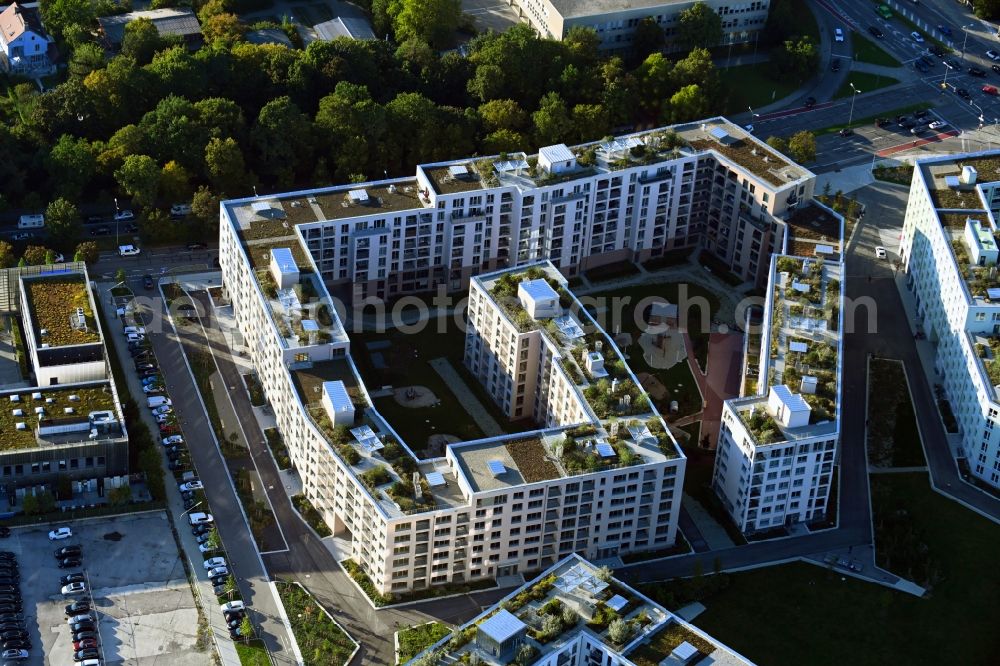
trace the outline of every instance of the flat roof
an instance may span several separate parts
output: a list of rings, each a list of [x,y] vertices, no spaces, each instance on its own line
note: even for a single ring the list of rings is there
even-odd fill
[[[37,344],[52,347],[94,343],[101,340],[90,299],[90,293],[83,274],[64,272],[57,274],[43,274],[35,276],[22,276],[28,303],[21,304],[32,324]],[[77,320],[75,314],[78,308],[82,309],[84,316],[82,321]],[[45,335],[40,334],[42,330],[46,331]]]
[[[549,0],[552,6],[565,18],[575,18],[612,13],[616,13],[628,10],[654,9],[659,7],[666,8],[677,5],[689,6],[691,3],[686,0]]]
[[[39,424],[39,418],[80,422],[92,411],[113,411],[118,419],[114,393],[110,382],[105,381],[78,386],[66,385],[47,387],[32,387],[9,390],[0,395],[0,450],[5,451],[32,448],[45,445],[36,440],[35,431]],[[79,441],[89,441],[89,429],[76,437]],[[53,443],[65,443],[66,437],[53,438]],[[41,407],[45,412],[41,416],[35,411]],[[24,423],[24,429],[17,429],[17,423]],[[20,410],[21,415],[14,415],[16,410]],[[73,413],[67,413],[65,409],[72,409]]]
[[[272,260],[278,267],[279,271],[283,274],[298,273],[299,271],[297,263],[294,258],[291,249],[287,247],[277,247],[270,250]]]
[[[511,613],[504,609],[500,609],[496,614],[484,621],[479,626],[479,630],[496,642],[501,644],[516,636],[527,628],[527,625]]]
[[[550,162],[559,162],[576,160],[575,154],[564,144],[557,144],[546,146],[539,149],[539,157],[544,157]]]

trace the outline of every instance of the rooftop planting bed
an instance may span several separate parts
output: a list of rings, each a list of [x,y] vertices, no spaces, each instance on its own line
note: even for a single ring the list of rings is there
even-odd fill
[[[28,302],[25,306],[33,322],[38,344],[46,343],[52,347],[98,342],[100,338],[88,295],[88,290],[81,275],[72,276],[68,275],[34,278],[24,281]],[[82,308],[85,316],[86,329],[73,328],[71,317],[77,308]],[[47,331],[47,335],[43,336],[39,333],[43,329]]]

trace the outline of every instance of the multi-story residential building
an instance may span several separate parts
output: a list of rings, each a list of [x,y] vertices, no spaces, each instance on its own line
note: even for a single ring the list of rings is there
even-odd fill
[[[544,37],[563,39],[574,26],[592,28],[601,39],[600,47],[607,50],[626,51],[632,48],[636,26],[645,18],[653,19],[664,31],[669,46],[676,36],[680,14],[696,4],[696,0],[509,0],[510,5],[517,8],[521,18],[532,26]],[[734,4],[728,0],[702,0],[721,18],[723,33],[722,44],[752,42],[763,29],[767,19],[769,6],[768,0],[753,0]]]
[[[30,8],[14,1],[0,15],[0,66],[6,73],[25,76],[38,76],[50,73],[55,69],[51,58],[55,49],[54,41],[43,28],[37,8]]]
[[[675,248],[701,246],[746,280],[766,279],[768,253],[782,242],[787,214],[812,195],[813,175],[722,118],[579,146],[544,147],[537,156],[518,155],[417,166],[416,177],[224,202],[220,216],[220,265],[245,350],[253,360],[307,494],[335,531],[353,536],[353,556],[381,591],[390,593],[545,568],[572,551],[594,557],[667,547],[674,542],[685,460],[615,348],[569,292],[561,275],[624,259],[645,259]],[[533,417],[542,428],[535,432],[449,445],[440,459],[420,460],[374,408],[350,355],[350,343],[328,289],[349,292],[356,299],[384,298],[441,287],[455,291],[471,284],[473,333],[467,339],[466,362],[512,419]],[[512,315],[493,290],[499,285],[533,295],[529,308]],[[531,389],[521,392],[520,370],[512,374],[524,351],[531,357]],[[514,336],[516,352],[494,359],[502,335]],[[337,428],[347,413],[343,392],[354,402],[354,429]],[[505,267],[549,261],[532,269],[527,283]],[[612,427],[610,415],[631,414]],[[542,284],[558,294],[558,307]]]
[[[18,369],[12,361],[4,371],[7,378],[20,374],[21,381],[10,381],[0,392],[0,482],[11,500],[34,488],[50,487],[58,477],[84,482],[128,475],[128,442],[121,406],[107,360],[104,340],[84,264],[54,267],[11,268],[0,271],[0,285],[4,291],[2,300],[10,316],[20,318],[20,326],[12,327],[13,334],[21,339],[17,346],[24,366]]]
[[[751,533],[803,522],[815,522],[826,518],[840,433],[840,407],[844,280],[842,258],[843,218],[827,208],[815,203],[800,209],[786,221],[786,253],[772,256],[759,348],[750,351],[759,358],[757,367],[749,372],[755,379],[743,382],[748,395],[724,402],[713,479],[714,489],[741,532]]]
[[[699,663],[750,666],[752,662],[615,577],[610,570],[598,567],[576,555],[570,555],[416,656],[406,665],[419,666],[456,662],[503,666],[516,661],[525,666],[633,666],[653,663],[668,666]],[[622,635],[622,627],[610,628],[619,618],[626,624]]]
[[[1000,437],[995,429],[1000,411],[1000,285],[997,270],[997,239],[1000,235],[996,220],[1000,210],[1000,152],[985,152],[917,161],[913,174],[899,251],[908,289],[912,292],[916,306],[916,332],[924,335],[935,347],[934,372],[952,410],[961,442],[954,454],[975,478],[994,487],[1000,487]]]

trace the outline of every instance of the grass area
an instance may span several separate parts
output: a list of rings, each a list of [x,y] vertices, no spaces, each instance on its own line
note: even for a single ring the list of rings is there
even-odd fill
[[[724,108],[724,114],[741,113],[746,112],[748,107],[756,109],[788,96],[798,88],[798,82],[787,80],[776,81],[770,77],[768,71],[769,63],[757,63],[718,69],[722,86],[728,93]],[[801,13],[812,14],[807,10]]]
[[[926,474],[892,474],[873,477],[873,497],[880,562],[887,547],[879,517],[903,511],[909,516],[915,547],[926,546],[935,580],[932,593],[920,599],[813,566],[800,563],[726,575],[730,584],[702,597],[708,609],[693,623],[757,663],[775,665],[877,665],[889,663],[928,664],[939,663],[943,640],[947,639],[948,662],[958,664],[990,664],[996,662],[997,637],[981,630],[1000,621],[1000,573],[994,563],[1000,527],[930,490]],[[746,618],[782,618],[782,631],[745,631]],[[645,586],[644,591],[665,600],[678,584]],[[817,619],[822,621],[822,630],[817,632]]]
[[[891,77],[865,72],[851,72],[845,81],[835,94],[833,99],[849,98],[853,93],[851,86],[852,82],[854,87],[863,93],[867,93],[899,83],[899,80]],[[889,113],[881,114],[888,117]]]
[[[867,441],[869,462],[873,465],[888,467],[922,466],[926,464],[922,450],[920,434],[916,422],[903,365],[898,361],[890,359],[872,359],[869,368],[868,404],[868,434]]]
[[[688,262],[695,249],[687,246],[687,248],[679,248],[668,251],[662,256],[653,258],[648,260],[641,265],[648,271],[654,271],[665,268],[682,265]]]
[[[913,165],[907,164],[903,164],[898,166],[876,166],[873,171],[874,178],[881,181],[910,186],[914,169]]]
[[[914,112],[930,108],[931,104],[925,102],[923,103],[917,103],[895,108],[873,115],[854,118],[851,123],[852,127],[869,124],[873,124],[877,118],[883,117],[888,118],[893,118],[898,115],[907,115]],[[836,133],[847,126],[847,122],[815,130],[813,131],[817,136]]]
[[[856,32],[851,35],[853,54],[854,59],[861,62],[890,67],[898,67],[902,64],[879,46],[859,33]]]
[[[25,293],[28,303],[23,306],[31,315],[36,341],[40,344],[44,343],[52,347],[93,343],[100,339],[91,306],[87,287],[84,282],[82,274],[65,274],[67,275],[35,277],[25,281]],[[84,316],[85,327],[78,328],[73,324],[71,316],[78,309],[82,309]],[[47,332],[42,336],[41,331]]]
[[[449,388],[430,364],[431,360],[444,357],[464,380],[465,384],[491,414],[501,427],[511,433],[534,428],[532,423],[517,424],[507,420],[474,378],[465,370],[463,362],[465,334],[452,319],[430,320],[419,332],[405,332],[395,329],[382,333],[370,332],[352,335],[352,356],[366,385],[372,387],[391,385],[397,388],[419,385],[429,388],[441,402],[436,406],[413,408],[399,404],[392,396],[374,399],[374,406],[415,452],[422,452],[431,434],[451,434],[464,441],[483,437],[482,431],[464,408],[461,398]],[[366,344],[378,341],[389,341],[389,348],[370,351]],[[385,367],[375,367],[373,353],[381,354]]]
[[[44,387],[39,390],[25,390],[17,394],[19,399],[15,404],[5,399],[3,408],[0,412],[0,450],[9,451],[20,449],[37,448],[39,444],[35,436],[35,428],[39,425],[51,426],[66,420],[73,422],[85,422],[88,414],[93,411],[115,410],[115,404],[109,383],[100,386],[81,388]],[[65,414],[65,409],[73,409],[73,414]],[[40,408],[45,411],[40,415],[35,412]],[[24,429],[17,429],[17,424],[24,424]],[[18,416],[13,415],[18,409],[22,414]],[[36,399],[32,396],[40,393],[41,398]]]
[[[276,587],[289,620],[295,639],[299,646],[304,662],[307,666],[335,666],[347,663],[357,645],[353,639],[336,623],[325,609],[317,602],[315,598],[299,585],[279,581]]]
[[[294,507],[314,531],[321,537],[331,536],[332,532],[324,521],[319,513],[305,495],[300,493],[291,498]]]
[[[606,331],[614,331],[620,325],[621,331],[631,333],[634,340],[638,339],[639,327],[645,320],[646,311],[652,304],[648,300],[642,313],[636,314],[636,305],[645,299],[657,297],[678,305],[678,313],[683,327],[685,325],[694,347],[694,354],[703,368],[707,360],[708,342],[712,319],[718,313],[720,301],[716,295],[696,284],[680,283],[657,283],[652,280],[643,284],[602,292],[588,294],[589,298],[603,298],[605,302],[598,301],[597,305],[606,307],[597,313],[596,319]],[[635,354],[632,349],[628,354],[627,361],[635,372],[641,372],[647,368],[640,354]],[[685,298],[680,298],[682,291]]]
[[[263,641],[258,639],[246,643],[238,642],[234,642],[237,654],[240,660],[241,666],[270,666],[271,662]]]
[[[399,648],[397,663],[405,663],[414,657],[422,651],[450,633],[450,628],[439,622],[434,621],[401,630],[397,632]]]

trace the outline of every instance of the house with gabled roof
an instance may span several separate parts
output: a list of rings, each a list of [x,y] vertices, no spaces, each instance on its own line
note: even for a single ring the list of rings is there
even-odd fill
[[[0,65],[6,73],[28,76],[44,75],[52,72],[55,49],[54,41],[43,28],[38,10],[34,8],[29,8],[15,2],[0,13]]]

